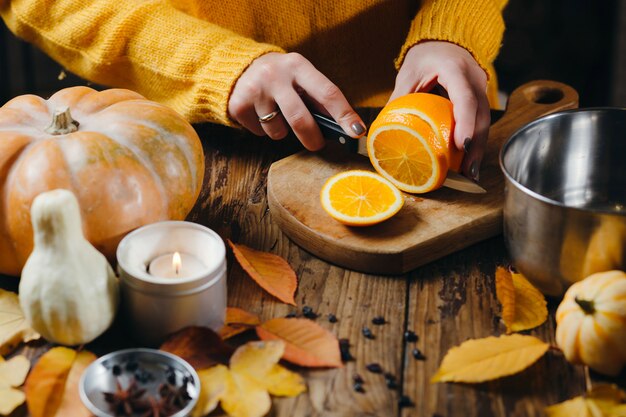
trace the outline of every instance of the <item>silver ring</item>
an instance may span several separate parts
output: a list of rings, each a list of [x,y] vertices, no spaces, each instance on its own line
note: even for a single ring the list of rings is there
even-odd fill
[[[280,112],[280,110],[276,110],[272,112],[258,118],[258,121],[261,123],[265,123],[270,121],[276,117]]]

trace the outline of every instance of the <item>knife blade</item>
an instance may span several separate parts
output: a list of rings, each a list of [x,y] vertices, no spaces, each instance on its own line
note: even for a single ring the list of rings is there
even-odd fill
[[[347,151],[353,153],[358,153],[368,157],[367,146],[367,136],[356,139],[349,136],[342,128],[339,124],[329,117],[313,111],[311,114],[318,125],[323,135],[327,139],[333,140],[344,146]],[[448,171],[446,178],[443,184],[445,187],[464,192],[481,194],[487,192],[480,185],[466,177],[453,171]]]

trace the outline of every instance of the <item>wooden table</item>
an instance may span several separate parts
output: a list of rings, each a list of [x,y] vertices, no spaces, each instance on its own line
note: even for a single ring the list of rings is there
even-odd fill
[[[501,235],[401,276],[373,276],[336,267],[311,255],[291,242],[272,221],[266,198],[266,176],[271,163],[300,149],[293,138],[279,142],[251,136],[225,127],[205,125],[197,128],[204,145],[206,168],[203,190],[188,220],[203,224],[215,230],[224,238],[285,257],[297,273],[300,284],[296,294],[297,308],[283,304],[263,291],[229,258],[228,289],[228,305],[243,308],[259,315],[262,320],[284,316],[291,312],[301,314],[303,306],[310,306],[320,315],[317,322],[337,335],[350,340],[352,354],[356,359],[341,369],[323,370],[299,370],[307,379],[308,391],[296,398],[275,399],[270,416],[433,416],[542,416],[544,407],[583,393],[590,381],[583,367],[568,365],[560,354],[551,351],[536,364],[519,375],[480,385],[434,384],[428,382],[448,349],[468,339],[502,334],[506,330],[500,319],[494,281],[495,267],[509,263]],[[99,355],[118,349],[135,345],[117,325],[86,348]],[[550,321],[530,333],[545,341],[554,342],[554,312],[559,300],[550,300]],[[365,365],[378,362],[385,371],[396,376],[399,387],[396,391],[387,388],[383,375],[367,372]],[[50,347],[46,342],[37,342],[19,350],[34,359]],[[355,372],[363,376],[365,393],[354,392],[352,379]],[[406,330],[413,330],[420,338],[416,343],[405,343],[402,336]],[[0,287],[17,290],[16,278],[0,278]],[[400,409],[398,402],[401,393],[409,396],[415,406]],[[367,325],[375,335],[375,340],[365,339],[360,331]],[[382,316],[389,322],[381,326],[371,325],[374,316]],[[416,346],[427,358],[423,361],[414,359],[412,351]],[[326,319],[331,312],[337,316],[339,322],[332,324]]]

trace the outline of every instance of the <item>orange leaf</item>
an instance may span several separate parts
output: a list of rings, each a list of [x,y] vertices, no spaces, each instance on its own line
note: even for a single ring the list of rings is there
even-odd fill
[[[507,328],[507,333],[517,332],[534,328],[542,324],[546,321],[548,314],[546,300],[542,293],[533,286],[522,274],[514,273],[502,267],[498,267],[496,271],[496,294],[498,299],[502,305],[502,318]]]
[[[91,415],[79,399],[78,384],[83,371],[90,363],[96,359],[95,355],[87,351],[77,352],[71,349],[63,347],[55,347],[44,354],[33,368],[26,381],[24,388],[28,408],[32,417],[52,417],[58,415],[87,416]]]
[[[289,304],[296,305],[294,295],[297,288],[297,278],[295,273],[289,264],[281,257],[277,255],[252,249],[243,245],[238,245],[228,240],[229,245],[232,249],[236,259],[241,266],[250,276],[258,284],[269,293],[285,303]]]
[[[187,327],[173,334],[161,345],[160,349],[167,352],[174,354],[184,359],[196,370],[207,368],[220,363],[228,363],[228,359],[232,353],[232,348],[224,343],[218,334],[206,327],[193,326]]]
[[[227,339],[256,326],[260,324],[260,320],[258,316],[239,308],[229,307],[226,310],[225,326],[220,329],[219,334],[222,339]]]
[[[510,271],[503,267],[497,267],[495,276],[496,282],[496,295],[502,307],[502,319],[507,326],[508,329],[509,324],[514,322],[515,316],[515,289]]]
[[[283,359],[301,366],[312,367],[342,367],[338,341],[334,335],[311,320],[305,319],[277,318],[268,321],[255,328],[261,340],[283,340],[286,344]]]

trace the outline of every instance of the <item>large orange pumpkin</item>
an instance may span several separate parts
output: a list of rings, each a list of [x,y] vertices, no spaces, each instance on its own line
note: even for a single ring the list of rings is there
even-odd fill
[[[33,95],[18,96],[0,108],[0,273],[18,275],[32,249],[33,243],[30,209],[33,199],[42,192],[59,188],[71,190],[79,200],[85,237],[112,261],[118,243],[125,234],[142,225],[166,219],[183,219],[193,207],[201,189],[204,172],[204,158],[201,143],[193,127],[174,111],[129,90],[111,89],[99,92],[86,87],[73,87],[59,91],[47,100]]]

